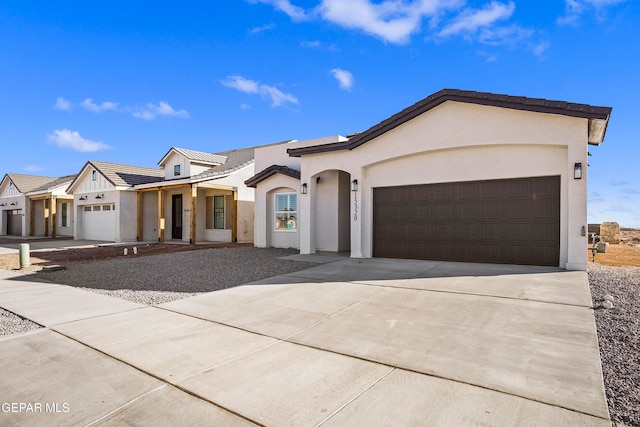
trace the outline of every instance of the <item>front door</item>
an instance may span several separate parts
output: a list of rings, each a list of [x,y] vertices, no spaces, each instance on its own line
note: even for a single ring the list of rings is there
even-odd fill
[[[182,195],[172,195],[172,239],[182,239]]]

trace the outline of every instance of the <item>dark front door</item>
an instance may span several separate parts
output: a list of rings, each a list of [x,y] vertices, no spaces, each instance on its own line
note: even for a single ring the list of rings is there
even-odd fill
[[[421,185],[379,188],[374,188],[374,225],[373,230],[374,256],[378,257],[457,261],[558,266],[559,262],[560,232],[560,176]]]
[[[172,238],[177,239],[182,239],[182,195],[172,195]]]

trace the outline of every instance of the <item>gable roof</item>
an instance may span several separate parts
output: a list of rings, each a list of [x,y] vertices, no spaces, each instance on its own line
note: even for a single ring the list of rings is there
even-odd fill
[[[597,145],[603,141],[612,108],[536,98],[521,97],[483,92],[467,91],[455,89],[444,89],[435,93],[381,122],[361,133],[355,135],[346,142],[341,142],[286,150],[290,156],[297,157],[303,155],[347,149],[351,150],[393,129],[447,101],[452,101],[541,113],[554,114],[589,119],[589,133],[588,144]]]
[[[28,192],[32,193],[37,192],[45,192],[56,189],[56,188],[64,186],[68,186],[78,175],[74,174],[73,175],[69,175],[57,178],[39,187],[35,188]]]
[[[295,169],[290,168],[286,166],[277,165],[273,165],[259,172],[244,182],[246,186],[255,188],[257,184],[270,177],[278,173],[297,179],[300,179],[300,171]]]
[[[220,154],[208,153],[176,147],[172,147],[163,157],[157,165],[161,165],[165,162],[167,158],[172,152],[176,152],[180,154],[189,160],[197,163],[209,165],[215,165],[223,163],[226,161],[226,157]]]
[[[104,176],[109,182],[115,186],[126,187],[131,187],[135,185],[161,181],[164,179],[164,170],[159,168],[151,168],[113,163],[96,161],[88,161],[68,187],[67,191],[71,190],[77,182],[83,171],[90,167],[92,167]]]
[[[58,178],[51,177],[31,175],[11,173],[8,173],[4,176],[10,180],[11,180],[20,193],[25,193],[30,192],[40,187],[45,186],[50,183],[56,180]]]
[[[197,180],[200,180],[227,175],[253,163],[255,159],[255,149],[275,145],[285,144],[292,140],[285,141],[237,149],[216,153],[218,155],[227,157],[225,163],[220,165],[214,166],[199,174],[190,178]]]

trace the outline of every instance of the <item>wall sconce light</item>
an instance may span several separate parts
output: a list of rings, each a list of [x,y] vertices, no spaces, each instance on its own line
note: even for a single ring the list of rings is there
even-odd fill
[[[580,163],[575,163],[574,166],[574,179],[581,179],[582,177],[582,164]]]
[[[78,200],[83,201],[87,199],[87,198],[86,196],[82,196],[78,198],[80,199]]]
[[[2,207],[6,206],[6,203],[2,203],[1,205],[0,203],[0,207]]]
[[[104,194],[100,195],[96,195],[96,197],[94,198],[98,199],[102,199],[104,196]]]
[[[300,193],[303,194],[307,194],[307,184],[305,183],[303,183],[300,188]]]
[[[13,202],[9,205],[14,206],[18,205],[17,204],[17,202]]]
[[[355,179],[351,181],[351,191],[356,192],[354,191],[358,191],[358,181],[359,180]]]

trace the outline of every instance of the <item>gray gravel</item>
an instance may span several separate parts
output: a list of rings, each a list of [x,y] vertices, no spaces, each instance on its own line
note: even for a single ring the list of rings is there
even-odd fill
[[[0,308],[0,336],[26,332],[36,329],[41,328],[42,326],[27,319],[25,319],[13,313]]]
[[[614,421],[636,427],[640,427],[640,268],[628,267],[609,267],[590,263],[588,271],[603,369],[604,380],[610,415]],[[603,308],[603,299],[606,294],[614,297],[613,308],[609,309]]]
[[[236,247],[200,250],[141,257],[128,256],[106,261],[70,265],[66,270],[42,272],[32,276],[29,280],[45,280],[60,284],[68,285],[144,304],[159,304],[199,294],[223,289],[255,281],[312,267],[318,264],[312,263],[278,259],[283,256],[298,254],[298,250],[269,248]]]

